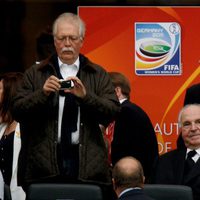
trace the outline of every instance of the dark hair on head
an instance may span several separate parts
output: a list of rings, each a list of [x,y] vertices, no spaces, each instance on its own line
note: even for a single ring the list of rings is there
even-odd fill
[[[109,74],[111,78],[111,80],[115,88],[118,87],[120,87],[123,95],[127,97],[129,99],[130,99],[130,95],[131,89],[129,80],[121,73],[117,72],[109,72]]]
[[[3,85],[3,89],[0,104],[0,110],[1,122],[12,123],[13,119],[12,115],[11,114],[11,106],[13,99],[14,95],[15,97],[17,87],[18,87],[22,80],[23,74],[20,72],[9,72],[0,75],[0,81],[2,81]]]
[[[37,36],[36,41],[36,47],[37,57],[37,61],[41,61],[47,58],[52,55],[55,51],[54,42],[54,40],[51,28],[48,25],[45,30],[44,30]]]

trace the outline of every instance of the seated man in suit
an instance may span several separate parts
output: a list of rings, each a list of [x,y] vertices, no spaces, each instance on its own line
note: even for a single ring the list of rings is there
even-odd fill
[[[113,177],[113,186],[119,200],[133,200],[131,199],[138,200],[153,200],[153,199],[144,194],[143,188],[145,179],[142,166],[140,162],[136,159],[134,157],[128,156],[130,157],[125,157],[119,160],[115,165],[113,169],[112,175]]]
[[[186,185],[191,187],[193,192],[193,196],[194,200],[200,200],[200,158],[199,160],[200,152],[200,104],[188,104],[183,107],[180,112],[178,119],[180,132],[182,136],[185,146],[185,148],[178,148],[161,156],[158,162],[157,167],[155,172],[154,183],[165,184],[169,184]]]
[[[192,86],[188,87],[185,93],[184,101],[184,105],[196,103],[198,103],[199,105],[200,101],[200,83],[196,83],[198,84],[190,85]],[[185,144],[184,146],[184,142],[181,136],[181,134],[180,134],[177,140],[177,148],[184,148]]]

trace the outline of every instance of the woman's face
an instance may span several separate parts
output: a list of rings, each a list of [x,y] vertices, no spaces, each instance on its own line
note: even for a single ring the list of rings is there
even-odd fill
[[[3,94],[3,80],[1,80],[0,83],[0,102],[2,102]]]

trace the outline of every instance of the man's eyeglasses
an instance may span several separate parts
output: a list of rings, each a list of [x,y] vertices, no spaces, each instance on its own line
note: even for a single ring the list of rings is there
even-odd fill
[[[63,36],[59,37],[55,36],[56,40],[61,43],[62,43],[68,40],[70,42],[75,43],[79,41],[79,39],[82,39],[80,38],[82,37],[73,35],[69,35],[67,36]]]
[[[193,122],[189,122],[189,121],[183,123],[182,125],[182,129],[187,130],[192,130],[190,129],[195,128],[200,129],[200,119],[197,120]]]

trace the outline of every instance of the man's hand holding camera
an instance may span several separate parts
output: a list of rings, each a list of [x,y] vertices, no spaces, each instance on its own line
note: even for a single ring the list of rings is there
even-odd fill
[[[80,98],[84,98],[86,94],[86,90],[84,85],[82,84],[81,80],[77,77],[68,77],[67,79],[63,80],[58,79],[56,76],[52,75],[46,80],[44,85],[43,88],[44,93],[48,96],[52,92],[56,92],[60,90],[62,90],[67,93],[71,93]]]
[[[64,90],[64,92],[69,92],[80,98],[84,98],[86,94],[86,90],[85,87],[81,81],[78,77],[68,77],[67,81],[68,80],[71,80],[73,83],[74,84],[72,88]]]
[[[51,92],[54,92],[59,91],[60,87],[59,79],[55,76],[53,75],[49,77],[45,82],[43,86],[43,90],[45,94],[45,95],[49,96]]]

